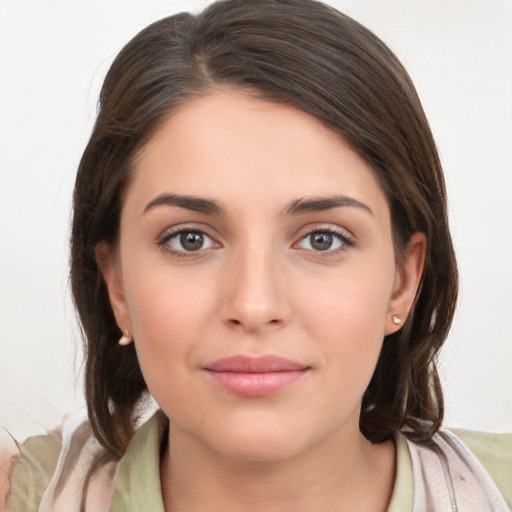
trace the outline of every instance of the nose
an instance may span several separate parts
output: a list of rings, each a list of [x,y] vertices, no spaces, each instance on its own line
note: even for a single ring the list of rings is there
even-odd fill
[[[231,326],[236,326],[250,333],[257,333],[275,329],[283,325],[288,321],[290,314],[290,308],[287,298],[283,272],[279,265],[276,257],[272,252],[271,248],[265,249],[261,247],[248,246],[244,248],[234,252],[228,263],[227,276],[223,283],[222,314],[223,320]]]

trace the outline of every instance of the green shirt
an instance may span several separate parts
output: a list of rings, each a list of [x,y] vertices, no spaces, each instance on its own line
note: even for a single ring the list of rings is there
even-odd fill
[[[139,429],[133,438],[119,464],[110,508],[110,512],[164,512],[161,490],[159,469],[162,438],[165,434],[157,413]],[[24,512],[36,510],[44,490],[52,476],[57,460],[60,447],[58,438],[54,436],[30,438],[21,448],[22,456],[19,462],[14,466],[11,477],[13,492],[7,508],[9,512]],[[504,496],[509,507],[512,511],[512,434],[488,434],[459,430],[452,431],[466,444],[484,466]],[[396,439],[396,448],[397,452],[395,484],[388,512],[407,512],[413,510],[414,486],[411,461],[404,435],[398,435]]]

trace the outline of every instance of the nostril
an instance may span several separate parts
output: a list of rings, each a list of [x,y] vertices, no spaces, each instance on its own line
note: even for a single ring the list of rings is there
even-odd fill
[[[244,325],[244,322],[235,318],[228,320],[228,323],[234,326],[243,325]],[[267,325],[270,324],[279,324],[281,320],[277,319],[272,319],[268,321]]]

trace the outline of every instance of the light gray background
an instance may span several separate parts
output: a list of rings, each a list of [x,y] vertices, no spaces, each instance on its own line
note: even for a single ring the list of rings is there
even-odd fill
[[[81,347],[68,290],[67,270],[70,200],[76,167],[94,121],[96,100],[101,82],[113,57],[134,34],[152,21],[181,10],[199,11],[208,1],[114,0],[0,0],[0,421],[21,437],[38,426],[51,427],[67,412],[81,404]],[[512,430],[512,30],[512,2],[508,0],[341,0],[328,2],[368,26],[390,45],[409,70],[421,97],[439,147],[446,173],[452,229],[460,266],[462,282],[461,297],[455,323],[440,362],[446,394],[446,424],[493,431]]]

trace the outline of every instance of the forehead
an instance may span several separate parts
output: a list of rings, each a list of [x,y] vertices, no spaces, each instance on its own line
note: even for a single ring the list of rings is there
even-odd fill
[[[165,192],[211,197],[229,203],[238,200],[242,206],[259,199],[267,209],[274,204],[278,206],[300,197],[346,194],[373,204],[377,209],[388,206],[371,169],[350,147],[339,134],[327,128],[313,116],[290,106],[263,101],[238,92],[219,92],[193,100],[182,105],[165,119],[140,153],[135,169],[134,177],[129,187],[127,200],[135,194],[142,202]]]

